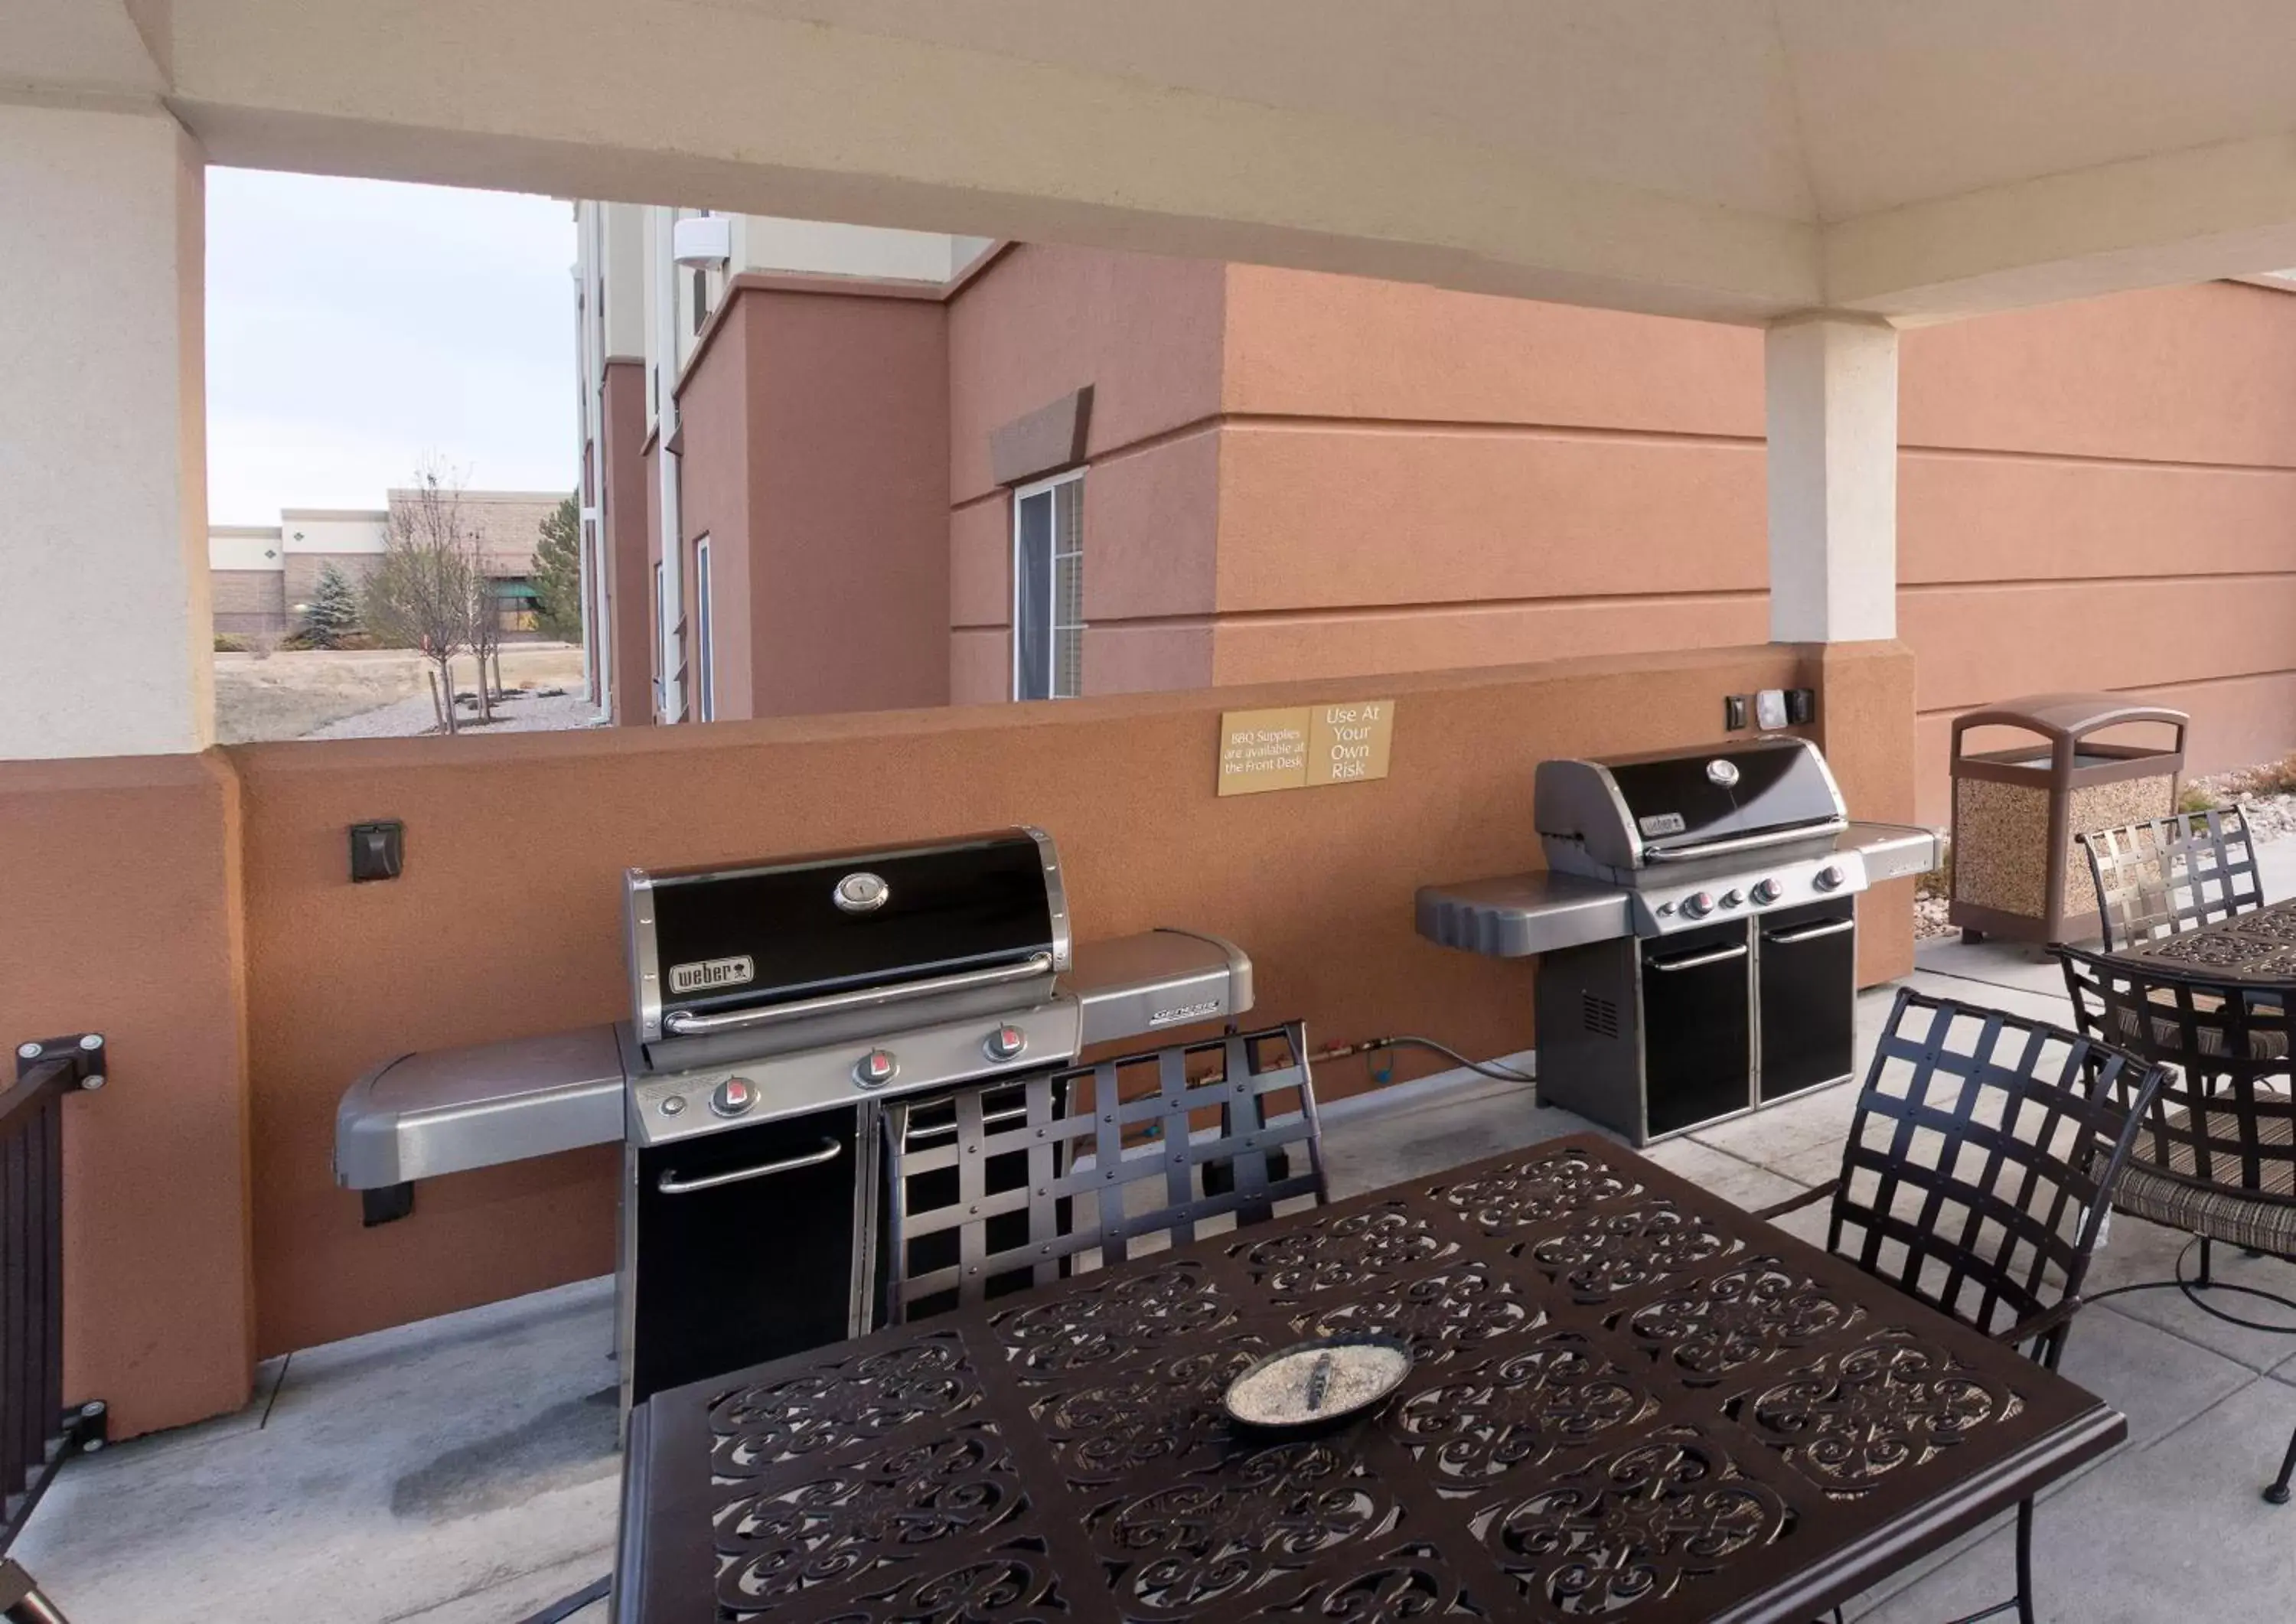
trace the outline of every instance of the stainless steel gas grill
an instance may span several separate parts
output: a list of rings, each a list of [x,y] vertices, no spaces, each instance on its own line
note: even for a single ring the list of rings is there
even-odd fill
[[[1447,946],[1497,956],[1540,956],[1535,995],[1540,1096],[1645,1143],[1848,1077],[1852,1066],[1857,894],[1877,882],[1924,873],[1939,860],[1936,833],[1918,827],[1853,822],[1816,747],[1797,738],[1770,737],[1695,750],[1539,765],[1532,812],[1549,867],[1543,872],[1421,889],[1416,900],[1419,933]]]
[[[1175,929],[1075,945],[1053,841],[1024,828],[922,846],[700,869],[628,872],[625,890],[632,1018],[618,1026],[406,1057],[360,1079],[338,1111],[337,1180],[370,1192],[434,1174],[618,1138],[625,1144],[619,1250],[620,1365],[626,1404],[656,1390],[871,1330],[881,1317],[881,1103],[1070,1067],[1086,1046],[1226,1018],[1251,1006],[1250,961],[1223,939]]]

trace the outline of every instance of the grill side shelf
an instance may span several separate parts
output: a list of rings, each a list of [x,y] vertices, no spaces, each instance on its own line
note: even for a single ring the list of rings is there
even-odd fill
[[[1628,936],[1633,933],[1629,894],[1623,890],[1569,875],[1543,871],[1503,877],[1423,887],[1416,894],[1415,915],[1417,933],[1441,945],[1491,956],[1528,956]]]
[[[1862,856],[1871,883],[1926,874],[1937,867],[1942,857],[1942,842],[1937,831],[1922,826],[1857,821],[1850,823],[1837,841],[1837,849]]]
[[[1251,962],[1240,947],[1216,935],[1161,927],[1130,936],[1077,945],[1073,970],[1062,980],[1062,990],[1078,999],[1082,1015],[1082,1044],[1088,1046],[1228,1018],[1250,1010],[1254,1001]]]
[[[619,1140],[622,1136],[623,1071],[613,1028],[599,1025],[547,1036],[405,1055],[377,1067],[349,1087],[338,1106],[334,1157],[335,1181],[341,1188],[386,1190],[411,1181]]]

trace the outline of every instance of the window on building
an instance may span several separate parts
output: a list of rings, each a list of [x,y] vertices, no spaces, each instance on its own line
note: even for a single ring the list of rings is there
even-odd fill
[[[705,536],[695,544],[696,636],[696,695],[699,718],[705,722],[714,719],[714,622],[710,541]]]
[[[1013,696],[1018,700],[1078,697],[1081,693],[1081,657],[1084,629],[1081,565],[1083,472],[1078,472],[1015,491],[1013,501]]]
[[[698,267],[693,269],[691,299],[692,311],[692,331],[697,336],[701,332],[710,313],[709,275],[706,268]]]
[[[662,563],[656,562],[652,571],[653,623],[653,660],[652,681],[655,714],[659,717],[664,714],[666,707],[666,654],[669,640],[667,605],[664,600],[664,570]]]

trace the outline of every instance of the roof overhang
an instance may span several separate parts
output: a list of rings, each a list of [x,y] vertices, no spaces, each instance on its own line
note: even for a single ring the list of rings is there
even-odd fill
[[[1868,311],[1904,323],[2296,263],[2296,8],[2277,0],[1627,0],[1594,8],[1574,0],[29,0],[29,23],[0,39],[0,76],[35,95],[167,106],[221,163],[443,182],[1267,262],[1686,316],[1749,322],[1818,308]]]

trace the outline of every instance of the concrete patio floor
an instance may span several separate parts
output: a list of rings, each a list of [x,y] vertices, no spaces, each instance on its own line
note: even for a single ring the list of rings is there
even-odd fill
[[[606,1571],[615,1521],[611,1282],[599,1280],[302,1352],[265,1366],[256,1402],[239,1415],[128,1443],[74,1463],[62,1472],[14,1551],[77,1624],[218,1620],[250,1624],[507,1624]],[[2039,1518],[2036,1568],[2039,1618],[2070,1624],[2296,1619],[2296,1507],[2273,1508],[2259,1498],[2296,1420],[2296,1340],[2230,1326],[2166,1291],[2117,1299],[2083,1311],[2065,1356],[2064,1373],[2128,1415],[2130,1441],[2046,1496]],[[1571,1113],[1529,1104],[1521,1087],[1456,1075],[1329,1108],[1325,1143],[1336,1195],[1374,1188],[1588,1126]],[[1773,1202],[1833,1175],[1856,1089],[1845,1084],[1655,1148],[1654,1159],[1743,1206]],[[1997,1524],[1877,1587],[1845,1611],[1869,1624],[1933,1624],[2001,1599],[2013,1582],[2010,1530]],[[2031,949],[1955,941],[1923,943],[1910,984],[1925,991],[2062,1020],[2069,1016],[2055,964]],[[2185,1237],[2124,1218],[2114,1220],[2091,1288],[2169,1275]],[[2296,1294],[2296,1270],[2220,1250],[2219,1275]],[[2267,895],[2296,895],[2296,841],[2264,849]],[[1892,995],[1882,988],[1859,1001],[1861,1068]],[[1806,1238],[1822,1239],[1822,1206],[1787,1221]],[[603,1604],[577,1615],[579,1624],[603,1621]]]

